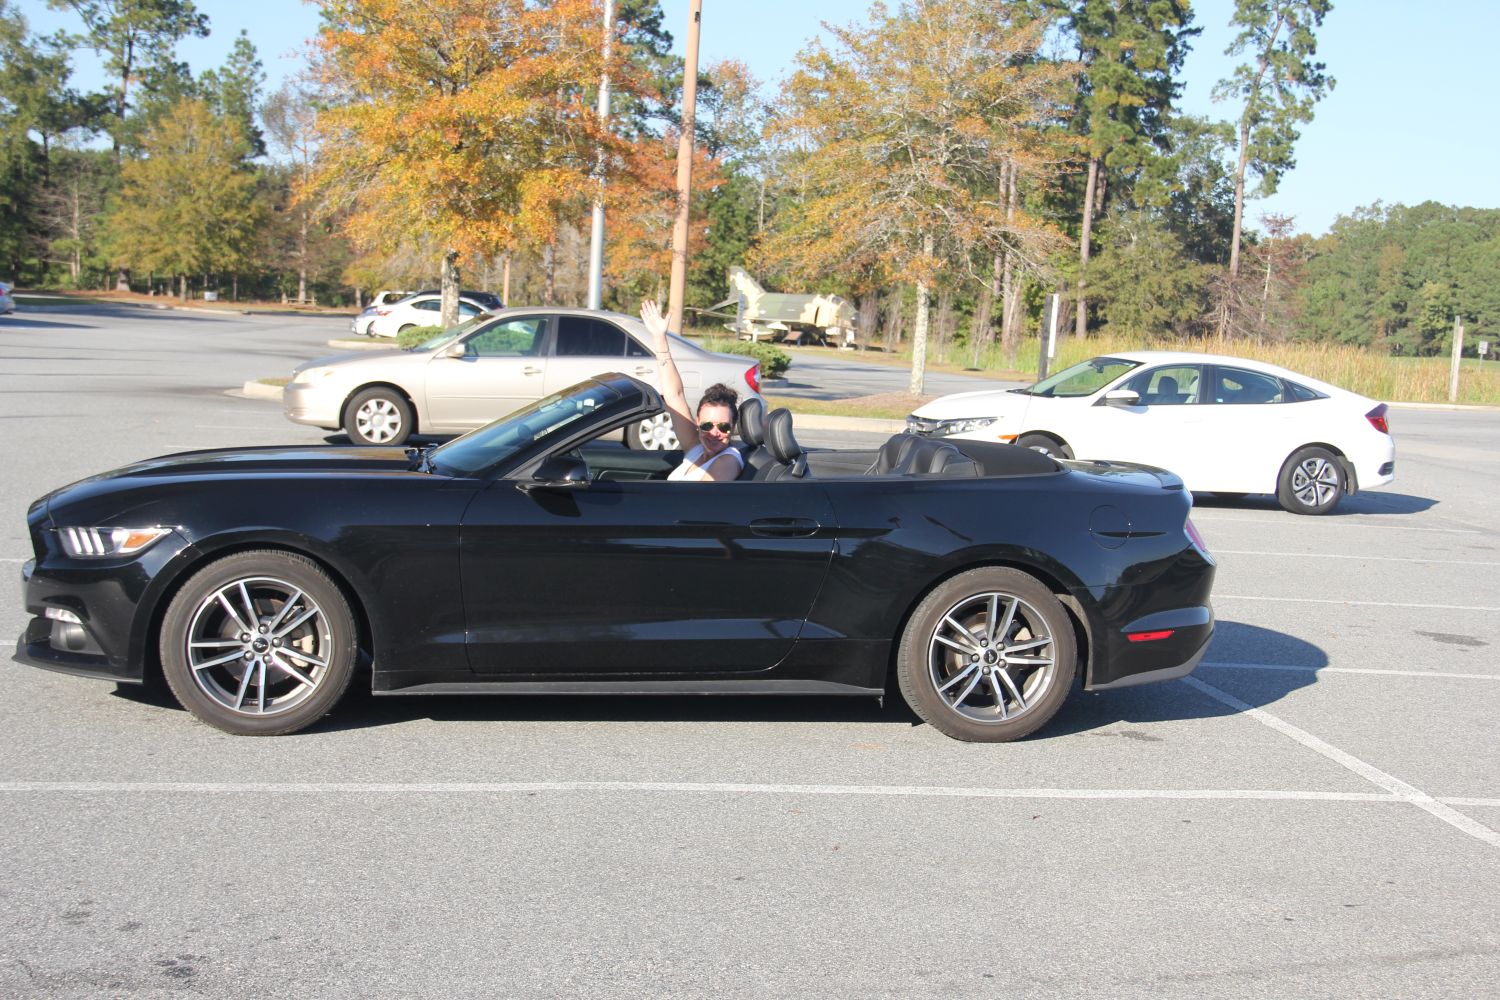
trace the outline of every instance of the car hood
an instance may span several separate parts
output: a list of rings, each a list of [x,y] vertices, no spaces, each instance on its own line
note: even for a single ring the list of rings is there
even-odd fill
[[[1027,394],[1014,392],[1010,390],[981,390],[944,396],[923,405],[913,412],[913,416],[930,420],[944,420],[983,416],[1019,416],[1024,413],[1032,397]]]
[[[293,371],[294,376],[308,370],[334,366],[345,368],[366,362],[386,366],[403,363],[420,364],[425,363],[429,356],[427,352],[414,353],[398,347],[378,350],[360,349],[323,357],[298,365]]]

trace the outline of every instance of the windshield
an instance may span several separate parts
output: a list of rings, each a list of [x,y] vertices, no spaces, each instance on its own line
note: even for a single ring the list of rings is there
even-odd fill
[[[1072,366],[1035,384],[1024,391],[1028,394],[1052,397],[1077,397],[1090,395],[1140,364],[1140,362],[1110,357],[1096,357]]]
[[[492,318],[488,313],[481,313],[463,321],[407,349],[412,352],[420,352],[434,350],[455,338],[471,331],[482,321]]]
[[[536,440],[593,415],[623,398],[620,393],[603,383],[587,382],[547,397],[438,447],[430,455],[431,467],[442,474],[468,476],[495,467],[521,452]]]

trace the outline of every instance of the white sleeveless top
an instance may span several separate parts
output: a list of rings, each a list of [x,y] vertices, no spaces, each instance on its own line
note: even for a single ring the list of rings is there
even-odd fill
[[[703,446],[699,444],[694,446],[685,453],[683,460],[671,473],[667,479],[677,481],[710,481],[707,471],[708,466],[728,455],[733,455],[735,463],[741,471],[743,467],[743,459],[739,451],[732,445],[728,445],[719,453],[701,465],[695,464],[704,452]]]

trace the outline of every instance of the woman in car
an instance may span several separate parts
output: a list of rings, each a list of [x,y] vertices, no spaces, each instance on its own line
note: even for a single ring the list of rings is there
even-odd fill
[[[743,469],[743,460],[738,450],[730,446],[730,436],[735,426],[738,412],[736,391],[720,382],[708,387],[701,396],[695,420],[688,406],[681,377],[671,354],[666,318],[662,316],[655,301],[649,298],[642,301],[640,313],[642,321],[653,338],[659,377],[659,389],[670,414],[675,434],[687,449],[682,462],[669,476],[670,480],[723,482],[735,480]]]

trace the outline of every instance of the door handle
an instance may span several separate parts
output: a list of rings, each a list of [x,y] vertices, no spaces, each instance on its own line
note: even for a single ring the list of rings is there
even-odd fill
[[[820,523],[811,518],[799,517],[770,517],[753,519],[749,524],[752,533],[765,537],[806,537],[815,534],[820,528]]]
[[[525,375],[536,375],[544,373],[542,369],[528,366],[522,369],[522,373]]]
[[[643,375],[654,374],[654,369],[643,366],[638,366],[632,370],[634,375]]]

